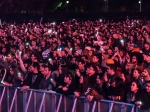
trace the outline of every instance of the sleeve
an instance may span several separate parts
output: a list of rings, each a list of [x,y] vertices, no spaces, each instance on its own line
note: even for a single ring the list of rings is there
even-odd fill
[[[98,101],[103,99],[105,98],[101,95],[95,95],[94,97],[93,95],[94,100]]]
[[[39,89],[42,89],[42,80],[41,80],[39,85]]]
[[[66,95],[73,95],[76,88],[75,89],[75,84],[71,84],[68,88],[68,90],[67,91],[63,91],[63,94]]]
[[[24,81],[23,85],[26,86],[30,86],[31,84],[31,78],[32,80],[31,75],[32,74],[28,74]]]

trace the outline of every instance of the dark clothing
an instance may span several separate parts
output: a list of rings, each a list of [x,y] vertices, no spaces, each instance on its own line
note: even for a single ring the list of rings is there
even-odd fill
[[[54,87],[52,83],[53,80],[51,76],[50,76],[46,79],[45,77],[43,78],[42,79],[39,86],[39,89],[46,90],[53,90]]]
[[[89,85],[94,86],[96,81],[97,75],[95,74],[90,76],[89,77]]]
[[[39,73],[33,74],[35,73],[30,72],[32,73],[29,73],[28,75],[24,81],[23,85],[28,86],[32,89],[39,89],[39,85],[42,78],[42,75]]]
[[[65,83],[64,86],[62,85],[63,87],[62,88],[57,88],[55,91],[58,93],[60,93],[64,95],[73,95],[76,88],[75,89],[75,85],[76,84],[72,83],[71,84],[67,86]],[[64,87],[67,87],[69,89],[67,91],[63,91],[63,88]]]
[[[141,101],[142,102],[141,109],[149,109],[150,107],[150,93],[147,93],[146,90],[143,90],[139,96],[138,97],[137,101]]]
[[[56,84],[56,88],[60,85],[62,85],[64,80],[64,75],[63,74],[59,74],[59,76],[57,77],[55,77]]]
[[[124,99],[125,92],[123,87],[115,87],[109,86],[107,89],[107,93],[108,99],[112,99],[109,97],[120,96],[120,100],[118,101],[123,101]]]
[[[131,92],[127,93],[126,100],[127,103],[130,103],[135,104],[135,103],[138,99],[139,95],[141,95],[141,92],[139,91],[134,94],[133,92]]]
[[[5,82],[12,84],[14,83],[14,75],[9,74],[8,73],[4,79]]]
[[[19,79],[15,79],[13,85],[15,87],[22,87],[23,85],[23,81],[22,81]]]
[[[11,62],[13,63],[5,62],[2,60],[0,60],[0,65],[3,67],[8,71],[9,71],[9,67],[12,66],[16,66],[17,68],[17,65],[15,61]]]
[[[105,98],[105,87],[103,86],[101,87],[100,85],[96,84],[95,84],[92,89],[91,89],[89,93],[86,94],[89,95],[93,96],[94,100],[97,100],[98,101]]]

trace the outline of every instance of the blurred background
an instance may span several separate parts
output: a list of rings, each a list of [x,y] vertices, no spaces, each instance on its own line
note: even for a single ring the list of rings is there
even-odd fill
[[[150,0],[0,0],[0,14],[7,14],[29,13],[40,14],[53,13],[51,12],[58,13],[83,13],[108,12],[150,12]]]
[[[103,19],[112,20],[110,19],[117,20],[125,20],[128,15],[130,19],[150,19],[150,13],[149,15],[150,9],[150,0],[0,0],[0,20],[10,22],[16,21],[17,22],[21,21],[20,22],[32,20],[39,22],[42,17],[43,22],[50,21],[64,21],[70,19],[86,20],[93,19]]]

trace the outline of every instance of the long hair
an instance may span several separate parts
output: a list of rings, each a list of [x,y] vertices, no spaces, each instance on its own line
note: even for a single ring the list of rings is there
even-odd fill
[[[13,65],[8,68],[10,69],[11,68],[12,69],[14,73],[14,77],[13,80],[18,79],[18,74],[19,70],[17,66],[13,66]]]

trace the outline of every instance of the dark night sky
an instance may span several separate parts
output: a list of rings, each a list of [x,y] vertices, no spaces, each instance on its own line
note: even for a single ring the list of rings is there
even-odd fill
[[[66,1],[67,0],[20,0],[22,1],[14,0],[0,0],[0,13],[17,13],[22,11],[23,10],[27,11],[28,12],[40,12],[44,13],[53,12],[66,12],[68,8],[69,13],[70,12],[104,12],[105,10],[105,1],[103,0],[69,0],[70,2],[67,6]],[[139,10],[139,6],[140,6],[138,2],[140,0],[108,0],[109,2],[109,12],[116,12],[123,11],[138,12]],[[150,12],[150,0],[142,0],[142,11],[145,12]],[[62,1],[62,3],[61,7],[57,8],[58,4],[61,3]]]

